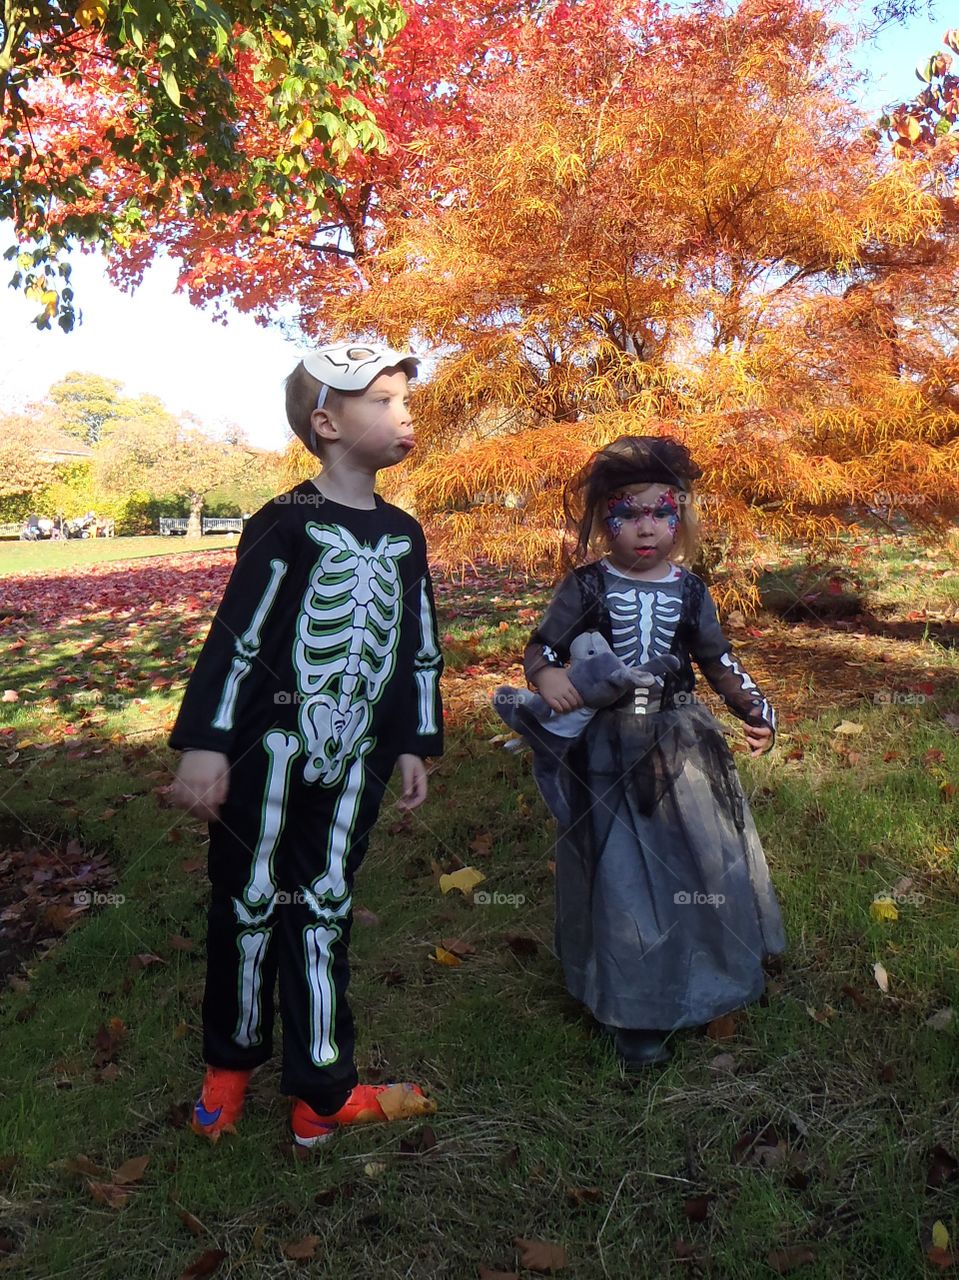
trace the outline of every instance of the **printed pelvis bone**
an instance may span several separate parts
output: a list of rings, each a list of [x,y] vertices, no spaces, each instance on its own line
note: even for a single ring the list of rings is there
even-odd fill
[[[412,547],[409,538],[384,535],[373,548],[359,543],[344,528],[311,524],[307,528],[310,536],[322,547],[303,600],[293,656],[304,701],[300,703],[299,726],[308,750],[303,776],[307,784],[319,780],[327,785],[340,781],[348,761],[369,730],[374,705],[395,666],[403,593],[398,562]]]

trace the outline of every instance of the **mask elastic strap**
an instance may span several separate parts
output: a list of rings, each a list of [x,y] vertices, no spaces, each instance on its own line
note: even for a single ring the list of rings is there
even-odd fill
[[[329,388],[327,384],[322,384],[318,396],[316,404],[316,409],[319,410],[324,407],[327,397]]]

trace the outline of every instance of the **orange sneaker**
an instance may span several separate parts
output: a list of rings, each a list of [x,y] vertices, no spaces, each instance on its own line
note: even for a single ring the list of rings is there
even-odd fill
[[[208,1065],[199,1098],[193,1109],[191,1127],[194,1132],[215,1142],[226,1132],[234,1133],[236,1124],[242,1114],[247,1086],[253,1069],[239,1071],[213,1067]]]
[[[328,1139],[339,1129],[347,1126],[388,1122],[392,1119],[434,1114],[437,1104],[425,1096],[418,1085],[405,1082],[379,1085],[359,1084],[352,1089],[344,1105],[334,1113],[320,1116],[304,1100],[293,1098],[291,1124],[294,1141],[301,1146],[311,1147]],[[384,1110],[378,1099],[389,1090],[390,1094],[388,1110]]]

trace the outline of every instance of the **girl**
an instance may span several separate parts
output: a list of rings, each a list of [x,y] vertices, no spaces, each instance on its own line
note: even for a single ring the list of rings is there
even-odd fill
[[[732,656],[705,583],[679,562],[692,560],[697,545],[692,482],[702,474],[683,445],[668,437],[623,437],[598,451],[566,487],[565,512],[578,537],[571,561],[606,552],[564,576],[523,654],[526,677],[556,712],[568,712],[583,704],[563,668],[574,636],[598,629],[625,663],[638,666],[668,652],[680,658],[679,670],[649,689],[637,689],[595,715],[565,756],[570,822],[558,827],[556,853],[556,946],[570,993],[604,1026],[628,1070],[672,1057],[665,1039],[671,1030],[705,1023],[759,997],[764,989],[763,959],[786,948],[782,920],[761,845],[721,724],[693,694],[695,681],[690,658],[741,721],[753,757],[772,749],[776,725],[774,709]]]

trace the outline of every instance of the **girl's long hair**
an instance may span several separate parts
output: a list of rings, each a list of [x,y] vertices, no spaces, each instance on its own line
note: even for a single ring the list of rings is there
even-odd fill
[[[665,483],[679,491],[680,522],[676,546],[669,559],[693,564],[699,549],[698,519],[695,512],[693,485],[703,472],[693,461],[686,446],[670,436],[622,436],[596,452],[564,487],[563,503],[568,535],[562,547],[563,569],[568,571],[588,558],[602,554],[607,498],[628,486]]]

